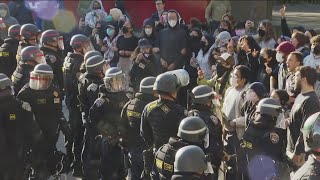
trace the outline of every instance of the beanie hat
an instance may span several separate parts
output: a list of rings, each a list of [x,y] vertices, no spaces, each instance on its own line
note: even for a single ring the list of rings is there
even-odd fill
[[[253,83],[247,88],[253,90],[257,95],[260,99],[264,98],[267,93],[267,91],[265,87],[262,83],[258,82],[254,82],[256,83]]]
[[[148,25],[154,28],[155,25],[154,21],[150,18],[146,19],[145,19],[143,23],[143,27],[147,25]]]
[[[228,43],[228,40],[232,39],[231,38],[231,36],[229,32],[225,31],[224,31],[220,33],[219,33],[217,37],[216,38],[225,43]]]
[[[276,50],[280,52],[284,53],[284,55],[288,55],[292,52],[296,50],[295,49],[294,45],[290,42],[285,41],[285,42],[280,43]]]

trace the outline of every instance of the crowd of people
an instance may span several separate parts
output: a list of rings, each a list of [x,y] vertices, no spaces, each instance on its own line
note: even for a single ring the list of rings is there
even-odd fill
[[[25,17],[15,11],[22,6],[0,3],[0,36],[2,40],[0,51],[0,180],[16,180],[29,179],[46,180],[51,176],[56,177],[60,174],[72,172],[73,176],[88,180],[152,179],[157,180],[217,179],[238,180],[277,179],[320,179],[320,37],[315,30],[307,30],[302,26],[289,28],[285,17],[286,7],[280,9],[282,35],[276,39],[271,20],[262,20],[255,25],[254,21],[238,19],[232,16],[230,2],[211,1],[212,7],[220,6],[219,10],[211,9],[212,13],[206,12],[207,23],[193,17],[187,24],[176,10],[169,10],[164,0],[155,0],[156,12],[144,20],[140,36],[129,16],[119,3],[108,14],[100,0],[82,2],[80,10],[83,14],[79,21],[79,26],[66,34],[52,28],[42,29],[28,20],[28,10],[24,8]],[[66,153],[59,151],[56,146],[61,131],[65,138]],[[14,17],[10,15],[10,9],[15,10]],[[64,114],[64,105],[69,113]],[[83,4],[90,7],[86,11]]]

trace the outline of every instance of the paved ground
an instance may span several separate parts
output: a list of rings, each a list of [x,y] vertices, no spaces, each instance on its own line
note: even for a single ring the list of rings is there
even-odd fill
[[[287,13],[286,14],[286,18],[289,25],[289,27],[300,25],[304,26],[306,29],[310,29],[319,28],[320,30],[320,5],[317,5],[300,4],[296,5],[288,5],[286,9]],[[273,7],[272,19],[273,25],[278,26],[280,26],[280,15],[279,11],[281,7],[280,5]]]

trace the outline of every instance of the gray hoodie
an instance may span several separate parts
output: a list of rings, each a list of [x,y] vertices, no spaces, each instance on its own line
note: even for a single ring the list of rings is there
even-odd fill
[[[7,11],[7,15],[4,17],[2,17],[6,26],[6,29],[4,30],[0,30],[0,37],[4,39],[7,38],[8,38],[8,29],[11,25],[18,24],[19,24],[19,23],[16,18],[15,18],[11,16],[10,17],[10,12],[8,7],[7,4],[3,3],[0,3],[0,9],[6,9]]]
[[[94,28],[96,24],[97,20],[97,15],[100,16],[102,21],[106,21],[106,18],[108,15],[105,11],[103,6],[101,0],[96,0],[92,1],[92,2],[90,6],[91,11],[86,14],[85,19],[85,25],[89,25],[92,28]],[[100,3],[101,9],[95,10],[93,8],[93,3],[96,2]]]

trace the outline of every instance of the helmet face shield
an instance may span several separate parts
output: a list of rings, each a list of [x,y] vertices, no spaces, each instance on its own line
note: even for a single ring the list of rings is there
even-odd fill
[[[209,140],[209,131],[207,127],[206,132],[204,139],[204,148],[208,148],[209,146],[210,141]]]
[[[51,84],[53,79],[53,74],[43,74],[32,72],[30,74],[30,79],[29,84],[31,89],[38,90],[44,90],[50,87]]]
[[[58,47],[60,50],[64,50],[64,45],[63,36],[60,36],[56,38],[56,40],[58,43]]]
[[[126,78],[125,74],[121,73],[111,77],[105,77],[104,79],[104,83],[106,87],[106,89],[110,92],[117,92],[124,91],[126,88]]]
[[[35,61],[39,64],[47,64],[46,61],[43,51],[40,51],[40,52],[36,54],[34,60],[35,58]]]

